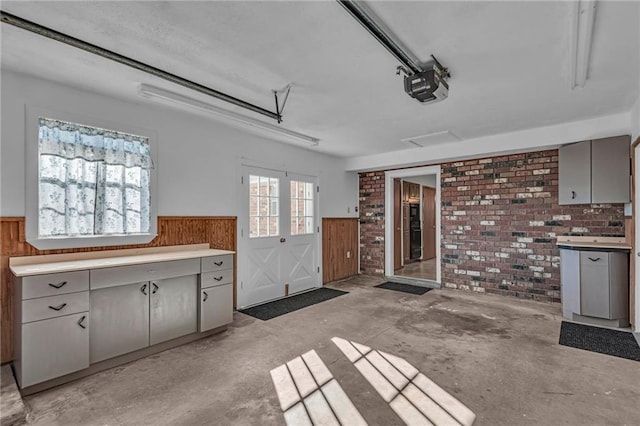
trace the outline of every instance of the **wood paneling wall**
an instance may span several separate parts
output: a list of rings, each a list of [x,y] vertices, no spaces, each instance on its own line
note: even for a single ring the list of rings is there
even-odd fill
[[[357,218],[322,218],[323,279],[323,283],[325,283],[353,276],[358,274],[358,241],[359,235],[358,231],[359,221]]]
[[[167,217],[158,217],[158,236],[148,244],[54,250],[38,250],[25,241],[25,217],[0,217],[0,262],[0,362],[4,363],[12,360],[13,346],[13,308],[12,304],[13,296],[12,275],[9,269],[9,258],[15,256],[23,256],[68,253],[121,249],[204,243],[209,243],[212,248],[236,251],[236,217]],[[234,307],[236,304],[236,280],[234,275]],[[237,263],[234,257],[234,265]]]

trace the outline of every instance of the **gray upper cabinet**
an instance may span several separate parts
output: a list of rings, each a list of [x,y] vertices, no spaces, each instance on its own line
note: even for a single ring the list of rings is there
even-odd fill
[[[559,204],[623,203],[630,202],[630,137],[627,135],[582,142],[561,147],[559,151]]]
[[[591,202],[591,170],[589,166],[591,159],[591,142],[587,141],[561,147],[559,151],[559,204],[586,204]]]
[[[592,194],[591,199],[591,203],[607,203],[630,202],[630,136],[619,136],[601,139],[592,141],[591,150],[591,190]]]

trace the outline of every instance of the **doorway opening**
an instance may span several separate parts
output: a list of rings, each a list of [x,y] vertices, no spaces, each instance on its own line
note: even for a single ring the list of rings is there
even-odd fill
[[[432,287],[440,287],[440,207],[440,171],[438,166],[392,171],[386,173],[385,191],[386,195],[385,212],[386,231],[385,246],[385,275],[394,281]]]

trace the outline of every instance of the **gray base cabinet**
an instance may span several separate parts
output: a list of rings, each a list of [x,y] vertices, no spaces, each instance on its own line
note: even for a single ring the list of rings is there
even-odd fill
[[[20,388],[41,389],[59,384],[68,378],[52,380],[73,373],[72,378],[107,364],[116,364],[127,356],[105,363],[101,362],[157,345],[156,348],[169,347],[194,337],[198,333],[222,327],[233,321],[233,294],[234,260],[232,252],[149,263],[125,263],[118,266],[18,277],[14,278],[15,341],[14,366]]]
[[[90,346],[90,361],[94,363],[143,348],[149,346],[149,282],[118,286],[90,291],[90,308],[92,324]]]
[[[153,345],[185,335],[197,332],[197,325],[198,309],[197,302],[198,280],[197,275],[186,276],[154,281],[151,282],[150,321],[150,344]]]

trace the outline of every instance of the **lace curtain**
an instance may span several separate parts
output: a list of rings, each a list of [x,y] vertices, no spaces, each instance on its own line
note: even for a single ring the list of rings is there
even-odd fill
[[[40,118],[39,124],[39,237],[141,234],[149,233],[150,203],[149,184],[152,165],[148,138],[55,120]]]

